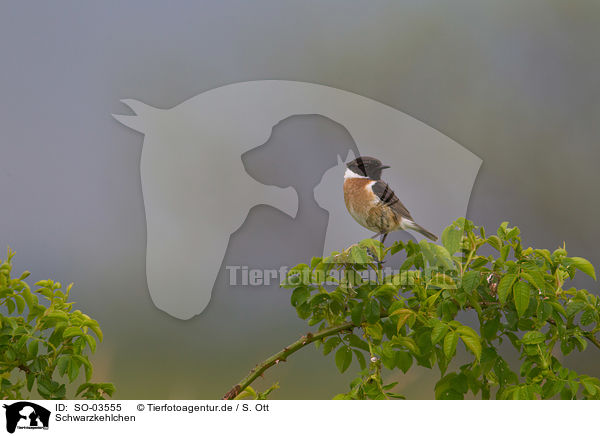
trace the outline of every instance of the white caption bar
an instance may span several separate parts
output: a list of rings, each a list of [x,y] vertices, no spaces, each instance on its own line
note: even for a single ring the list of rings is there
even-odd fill
[[[596,428],[594,421],[598,402],[532,401],[378,401],[167,401],[145,400],[110,401],[2,401],[3,409],[2,429],[18,435],[79,435],[135,434],[150,435],[189,434],[300,435],[349,433],[369,435],[384,434],[412,434],[470,435],[543,434],[547,436],[557,434],[572,434]]]

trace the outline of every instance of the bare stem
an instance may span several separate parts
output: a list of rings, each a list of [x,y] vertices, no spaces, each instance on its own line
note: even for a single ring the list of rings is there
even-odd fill
[[[349,322],[320,331],[314,334],[309,333],[284,348],[279,352],[270,357],[253,368],[248,375],[237,384],[228,392],[224,395],[223,399],[228,400],[234,399],[237,395],[249,386],[256,378],[260,376],[269,368],[281,362],[285,362],[288,356],[314,342],[339,333],[346,330],[351,331],[358,326]]]

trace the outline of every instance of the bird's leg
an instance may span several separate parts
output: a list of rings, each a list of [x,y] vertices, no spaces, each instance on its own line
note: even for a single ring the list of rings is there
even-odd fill
[[[388,233],[384,233],[382,234],[381,243],[384,244],[386,237],[387,239]]]

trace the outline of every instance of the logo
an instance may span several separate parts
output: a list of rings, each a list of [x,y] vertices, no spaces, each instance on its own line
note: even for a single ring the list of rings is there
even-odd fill
[[[188,319],[201,313],[208,305],[232,235],[244,225],[251,209],[258,205],[270,206],[282,220],[290,223],[300,217],[319,214],[319,208],[329,215],[325,221],[316,220],[311,232],[315,238],[323,238],[321,250],[324,255],[347,247],[359,240],[372,236],[372,232],[357,225],[347,211],[341,189],[347,162],[359,155],[375,156],[393,168],[386,175],[386,180],[423,226],[439,235],[445,226],[459,216],[465,216],[470,194],[482,160],[438,131],[394,108],[352,92],[312,83],[278,80],[260,80],[230,84],[204,92],[169,109],[156,108],[134,99],[121,100],[135,115],[112,115],[122,124],[144,135],[140,171],[147,225],[146,276],[151,299],[158,308],[179,319]],[[345,139],[336,142],[339,136],[325,134],[315,136],[316,129],[303,116],[319,116],[346,129]],[[272,238],[285,237],[295,231],[290,227],[290,232],[280,232]],[[303,121],[301,129],[295,128],[294,119]],[[259,249],[264,242],[257,238],[255,244]],[[296,168],[302,168],[302,177],[297,176]],[[277,265],[262,265],[268,270]]]
[[[14,433],[16,429],[41,429],[48,430],[49,422],[51,412],[45,408],[34,403],[25,401],[21,401],[8,405],[2,405],[6,410],[6,428],[9,433]]]

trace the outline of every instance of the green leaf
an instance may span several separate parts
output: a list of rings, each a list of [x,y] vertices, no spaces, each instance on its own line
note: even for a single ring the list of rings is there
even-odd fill
[[[462,280],[462,286],[466,293],[471,293],[478,286],[480,279],[480,272],[472,270],[464,274]]]
[[[17,308],[19,314],[22,314],[25,308],[26,304],[26,303],[22,296],[20,295],[15,295],[14,298]]]
[[[462,229],[456,229],[452,224],[444,230],[442,234],[442,243],[449,253],[453,254],[460,250],[460,245],[463,233]]]
[[[371,299],[366,303],[365,315],[367,322],[372,323],[370,324],[376,323],[380,319],[381,315],[380,305],[377,299]]]
[[[375,323],[377,324],[369,324],[365,327],[365,331],[367,335],[371,337],[373,340],[378,341],[382,339],[383,335],[383,328],[381,324],[379,323]]]
[[[466,336],[470,336],[478,339],[480,337],[479,336],[475,330],[468,326],[464,325],[461,325],[456,328],[457,334],[458,332],[461,336],[465,335]]]
[[[326,355],[328,354],[334,349],[341,343],[341,339],[339,337],[335,336],[326,341],[323,347],[323,354]]]
[[[596,322],[597,313],[596,311],[590,308],[587,308],[582,314],[580,321],[582,325],[586,326],[592,324],[595,320]]]
[[[366,369],[367,366],[365,358],[362,352],[358,350],[353,350],[358,362],[361,369],[362,370]]]
[[[547,283],[544,281],[542,273],[539,271],[530,271],[521,273],[521,277],[525,278],[532,286],[542,291],[545,291],[547,287]]]
[[[368,250],[377,260],[382,260],[384,256],[385,251],[385,247],[380,241],[373,239],[363,239],[359,244],[359,246],[364,248]]]
[[[523,316],[529,305],[531,287],[527,282],[519,281],[513,286],[513,292],[515,305],[519,317]]]
[[[456,351],[458,340],[458,332],[452,331],[445,336],[443,346],[443,351],[447,358],[452,358]]]
[[[545,342],[547,336],[543,333],[538,331],[530,331],[526,333],[525,334],[521,341],[523,344],[530,345],[539,344]]]
[[[400,308],[392,313],[391,315],[398,315],[397,330],[398,332],[410,318],[413,317],[413,319],[416,315],[412,310],[404,308]]]
[[[478,361],[481,357],[482,347],[479,337],[465,334],[460,334],[460,337],[468,349],[474,353]]]
[[[431,343],[434,345],[442,339],[446,334],[448,330],[448,326],[444,323],[440,321],[438,321],[434,327],[431,334]]]
[[[351,319],[353,324],[356,325],[360,325],[362,321],[363,305],[363,303],[358,303],[352,308],[351,313]]]
[[[28,359],[33,359],[37,356],[39,347],[39,343],[38,341],[34,339],[29,343],[28,350]]]
[[[498,237],[494,235],[491,235],[486,241],[487,243],[497,250],[500,251],[502,246],[502,243]]]
[[[87,334],[83,336],[85,340],[88,344],[92,353],[95,353],[96,347],[96,342],[93,336]]]
[[[56,310],[45,315],[46,318],[52,319],[60,321],[68,321],[68,315],[62,311]]]
[[[292,292],[291,299],[291,304],[294,308],[302,304],[307,301],[310,296],[310,289],[305,286],[302,286],[297,288]]]
[[[103,341],[103,334],[101,330],[97,321],[93,320],[89,321],[85,321],[84,325],[89,327],[96,335],[100,341]]]
[[[351,347],[357,348],[369,352],[369,347],[367,343],[354,334],[350,334],[345,337],[345,341],[349,343]]]
[[[540,301],[537,308],[536,315],[539,321],[543,322],[547,320],[551,315],[552,317],[553,309],[553,308],[551,304],[546,301]]]
[[[586,307],[586,303],[582,301],[574,300],[572,300],[567,303],[566,308],[566,314],[567,318],[571,318],[572,317],[578,313]]]
[[[548,264],[551,268],[554,265],[549,250],[545,249],[535,249],[534,252],[535,253],[539,256],[543,258]]]
[[[435,255],[436,257],[436,266],[440,266],[447,270],[452,270],[456,269],[455,265],[450,254],[447,249],[443,246],[437,245],[430,242],[430,247]]]
[[[352,352],[349,346],[345,346],[338,349],[335,355],[335,359],[336,365],[339,371],[343,374],[348,368],[352,360]]]
[[[56,368],[61,376],[66,374],[68,370],[71,360],[71,356],[69,355],[61,355],[58,359]]]
[[[67,373],[70,382],[72,382],[76,379],[79,374],[79,370],[81,365],[76,359],[70,359],[70,364],[68,368],[68,375]]]
[[[412,352],[416,354],[420,353],[419,349],[414,339],[410,337],[399,336],[394,338],[393,343],[396,345],[404,346]]]
[[[578,257],[573,257],[565,259],[567,262],[591,277],[596,281],[596,275],[595,270],[593,266],[589,261],[584,258]]]
[[[498,296],[500,303],[504,304],[506,301],[508,296],[511,292],[514,283],[517,277],[517,274],[507,274],[502,277],[499,283],[497,288]]]
[[[363,264],[365,264],[371,262],[371,260],[368,255],[367,251],[363,248],[356,245],[351,248],[351,258],[354,263]]]
[[[322,258],[320,257],[312,257],[311,261],[310,268],[313,269],[322,262]]]
[[[397,367],[404,373],[408,372],[408,371],[412,365],[413,361],[413,359],[410,353],[405,351],[398,351],[396,356],[397,362]]]
[[[64,330],[63,334],[63,338],[66,339],[77,336],[79,336],[83,335],[83,334],[82,330],[78,327],[69,327]]]
[[[431,286],[434,286],[445,289],[455,289],[456,285],[451,277],[445,274],[441,273],[437,273],[433,272],[431,280],[427,283]]]

